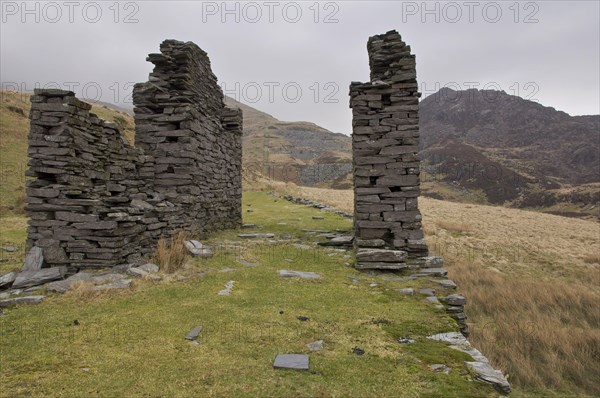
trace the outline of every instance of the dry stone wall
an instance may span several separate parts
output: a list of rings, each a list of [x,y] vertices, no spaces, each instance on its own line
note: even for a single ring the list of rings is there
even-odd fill
[[[161,53],[149,55],[147,59],[155,65],[148,82],[135,85],[133,97],[135,108],[136,144],[146,152],[154,156],[154,188],[159,195],[174,205],[159,215],[159,220],[166,225],[162,233],[183,229],[206,231],[237,226],[241,219],[242,112],[238,109],[225,108],[223,94],[211,69],[208,55],[193,43],[167,40],[160,45]]]
[[[44,267],[66,266],[72,269],[113,266],[125,263],[135,263],[152,250],[160,235],[168,237],[178,230],[201,232],[237,226],[241,223],[241,142],[242,118],[240,110],[226,108],[223,103],[223,95],[210,68],[210,62],[205,52],[194,44],[170,40],[162,43],[161,54],[152,54],[147,58],[156,65],[149,82],[136,85],[134,92],[136,120],[136,146],[130,146],[115,125],[105,122],[90,112],[91,106],[77,99],[73,92],[58,90],[36,90],[31,98],[28,177],[26,209],[29,215],[27,247],[42,248]]]
[[[418,197],[420,193],[418,146],[419,141],[418,94],[415,57],[396,31],[391,31],[384,34],[371,37],[367,45],[371,70],[371,81],[367,83],[353,82],[350,87],[350,106],[353,112],[353,127],[352,142],[354,170],[355,222],[355,244],[357,248],[357,268],[368,269],[402,269],[412,264],[423,265],[428,252],[421,226],[421,215],[418,208]]]

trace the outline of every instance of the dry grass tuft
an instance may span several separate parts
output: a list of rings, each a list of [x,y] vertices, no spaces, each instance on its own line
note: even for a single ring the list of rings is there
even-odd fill
[[[183,231],[179,231],[171,239],[167,239],[162,236],[159,241],[153,258],[155,263],[159,266],[161,271],[168,273],[172,273],[182,268],[183,265],[187,256],[187,250],[184,244],[185,241],[190,239],[190,233]]]

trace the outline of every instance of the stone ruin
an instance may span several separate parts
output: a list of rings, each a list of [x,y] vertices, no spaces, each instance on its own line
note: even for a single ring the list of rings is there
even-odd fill
[[[181,230],[200,232],[236,227],[241,224],[242,110],[225,108],[223,94],[211,69],[208,55],[193,43],[167,40],[161,44],[161,54],[150,54],[147,59],[155,65],[148,82],[136,85],[134,89],[136,132],[136,146],[131,146],[115,125],[102,120],[90,112],[91,105],[76,99],[73,92],[58,90],[36,90],[31,98],[28,177],[26,210],[29,216],[27,248],[35,248],[43,254],[44,267],[61,267],[61,273],[88,267],[110,267],[125,263],[136,263],[153,250],[160,236],[168,237]]]
[[[391,31],[384,34],[371,37],[367,45],[371,71],[369,83],[353,82],[350,87],[350,104],[353,114],[352,146],[354,167],[355,227],[355,245],[357,249],[357,269],[402,269],[412,265],[423,265],[427,260],[428,250],[421,227],[422,218],[418,208],[418,197],[420,193],[420,165],[418,155],[419,134],[418,103],[420,95],[416,78],[416,64],[415,57],[396,31]]]
[[[418,198],[420,194],[420,163],[418,155],[419,135],[419,94],[416,76],[416,60],[409,47],[394,29],[382,35],[370,36],[367,46],[371,71],[369,83],[353,82],[350,86],[350,104],[353,114],[352,146],[354,169],[354,244],[356,251],[356,268],[366,270],[413,270],[412,277],[446,277],[447,273],[441,257],[429,255],[421,225],[422,217],[418,207]],[[469,334],[464,311],[465,298],[458,294],[452,294],[443,299],[449,316],[454,319],[465,336]],[[446,279],[436,280],[442,287],[457,288],[453,281]],[[438,298],[430,297],[433,303]]]

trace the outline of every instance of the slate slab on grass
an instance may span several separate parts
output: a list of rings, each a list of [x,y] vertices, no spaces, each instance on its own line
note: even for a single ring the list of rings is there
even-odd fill
[[[196,341],[201,332],[203,328],[203,326],[201,325],[199,325],[190,330],[186,336],[185,338],[190,341]]]
[[[280,270],[279,273],[280,276],[286,278],[291,278],[312,279],[319,279],[320,275],[316,273],[310,272],[297,271],[289,270]]]
[[[256,238],[273,238],[274,236],[274,234],[270,233],[250,233],[246,234],[238,234],[238,237],[241,238],[249,239]]]
[[[34,246],[28,252],[23,265],[22,270],[23,272],[32,271],[36,271],[41,269],[44,260],[43,255],[43,251],[41,247]]]
[[[26,296],[24,297],[19,297],[2,300],[0,300],[0,308],[4,308],[24,304],[39,304],[46,296]]]
[[[273,366],[276,368],[288,369],[303,370],[309,370],[309,356],[305,354],[279,354],[275,359]]]
[[[25,271],[18,274],[12,286],[14,288],[22,288],[40,285],[51,281],[63,278],[67,271],[67,267],[63,266],[58,267],[46,268],[35,271]]]
[[[7,287],[8,287],[13,283],[17,276],[17,272],[10,272],[1,276],[0,277],[0,288]]]

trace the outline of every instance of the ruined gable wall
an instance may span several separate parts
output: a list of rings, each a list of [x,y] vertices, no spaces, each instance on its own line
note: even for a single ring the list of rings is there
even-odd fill
[[[207,54],[194,44],[170,40],[162,43],[161,54],[152,54],[147,58],[156,65],[149,82],[136,85],[134,92],[136,127],[136,147],[129,145],[115,125],[106,122],[89,112],[92,106],[75,98],[72,92],[60,90],[37,90],[31,98],[28,176],[33,177],[28,183],[26,209],[29,216],[28,247],[38,246],[43,248],[45,268],[64,264],[73,268],[114,266],[123,263],[140,261],[142,256],[151,252],[160,236],[169,237],[178,230],[201,232],[238,226],[241,222],[242,115],[240,110],[226,108],[223,104],[223,95],[212,72]]]

